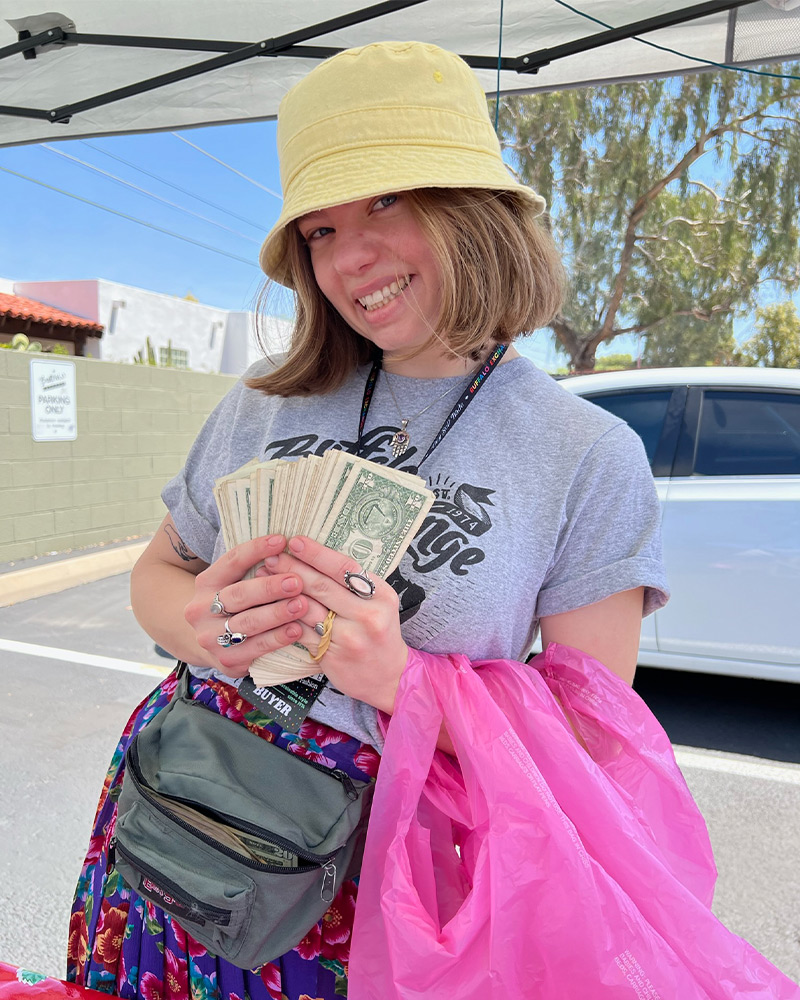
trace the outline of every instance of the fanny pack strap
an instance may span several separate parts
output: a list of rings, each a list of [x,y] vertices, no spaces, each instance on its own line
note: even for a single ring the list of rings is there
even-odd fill
[[[171,701],[176,701],[182,698],[190,698],[190,686],[191,674],[185,661],[178,661],[176,665],[177,675],[177,683],[171,699]]]

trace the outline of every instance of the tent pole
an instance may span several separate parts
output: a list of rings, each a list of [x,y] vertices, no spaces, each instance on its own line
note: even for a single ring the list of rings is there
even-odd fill
[[[516,59],[517,64],[515,68],[518,73],[536,73],[541,68],[558,59],[585,52],[618,41],[627,39],[663,28],[668,27],[753,3],[759,0],[708,0],[708,2],[649,18],[620,27],[598,32],[588,37],[549,48],[528,53]]]

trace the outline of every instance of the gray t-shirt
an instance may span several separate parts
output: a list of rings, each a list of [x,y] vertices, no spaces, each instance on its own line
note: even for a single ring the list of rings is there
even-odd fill
[[[401,598],[401,626],[404,639],[411,646],[437,653],[460,652],[473,659],[523,658],[534,641],[540,617],[573,610],[631,588],[645,586],[645,616],[666,603],[668,593],[661,556],[659,503],[641,440],[622,420],[566,391],[524,357],[500,364],[419,472],[438,498],[390,581]],[[183,540],[202,560],[211,563],[224,549],[212,487],[215,479],[254,459],[291,459],[333,448],[354,448],[368,367],[357,370],[341,389],[321,397],[269,397],[238,382],[212,413],[191,449],[184,469],[165,488],[162,495]],[[459,396],[458,389],[439,399],[448,387],[467,385],[465,378],[421,379],[380,373],[365,426],[363,454],[367,459],[413,472]],[[380,748],[383,743],[373,707],[326,688],[310,716]],[[399,424],[398,405],[409,422],[410,448],[394,460],[388,443]],[[247,371],[250,376],[272,370],[263,360]],[[194,673],[207,677],[211,670],[195,667]]]

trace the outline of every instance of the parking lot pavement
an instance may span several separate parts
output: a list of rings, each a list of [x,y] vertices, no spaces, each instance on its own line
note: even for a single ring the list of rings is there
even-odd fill
[[[127,573],[0,609],[0,722],[0,844],[0,959],[62,978],[70,905],[105,772],[122,728],[135,707],[172,665],[156,654],[152,642],[135,622],[128,598]],[[726,925],[765,954],[789,976],[800,981],[800,837],[800,766],[779,759],[761,759],[751,751],[764,746],[770,729],[780,730],[779,743],[791,732],[790,700],[784,691],[770,712],[769,690],[759,686],[759,708],[751,725],[747,712],[757,698],[739,685],[728,689],[725,678],[714,679],[716,698],[696,699],[697,676],[647,670],[644,696],[660,719],[659,690],[670,693],[664,709],[667,730],[691,745],[677,748],[678,760],[708,825],[720,873],[714,910]],[[718,704],[724,705],[726,727],[723,734],[703,723]],[[712,748],[734,730],[739,736],[739,754]]]
[[[54,594],[0,609],[1,718],[0,731],[0,844],[0,959],[57,976],[64,977],[69,910],[105,773],[121,731],[133,709],[171,666],[155,654],[152,641],[142,632],[129,608],[127,573]],[[53,654],[47,658],[36,654],[38,647]]]
[[[656,716],[674,744],[700,747],[800,765],[800,684],[661,669],[639,668],[633,686]]]

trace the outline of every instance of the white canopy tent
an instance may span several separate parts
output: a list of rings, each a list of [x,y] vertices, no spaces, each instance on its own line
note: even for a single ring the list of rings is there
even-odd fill
[[[44,12],[40,0],[0,0],[0,146],[120,133],[143,132],[274,118],[284,92],[319,60],[343,48],[388,38],[429,40],[461,53],[478,72],[488,94],[499,87],[503,93],[541,90],[692,71],[711,63],[744,65],[791,58],[800,53],[800,0],[716,0],[690,3],[670,0],[499,0],[397,0],[362,7],[352,0],[62,0],[61,12]]]

